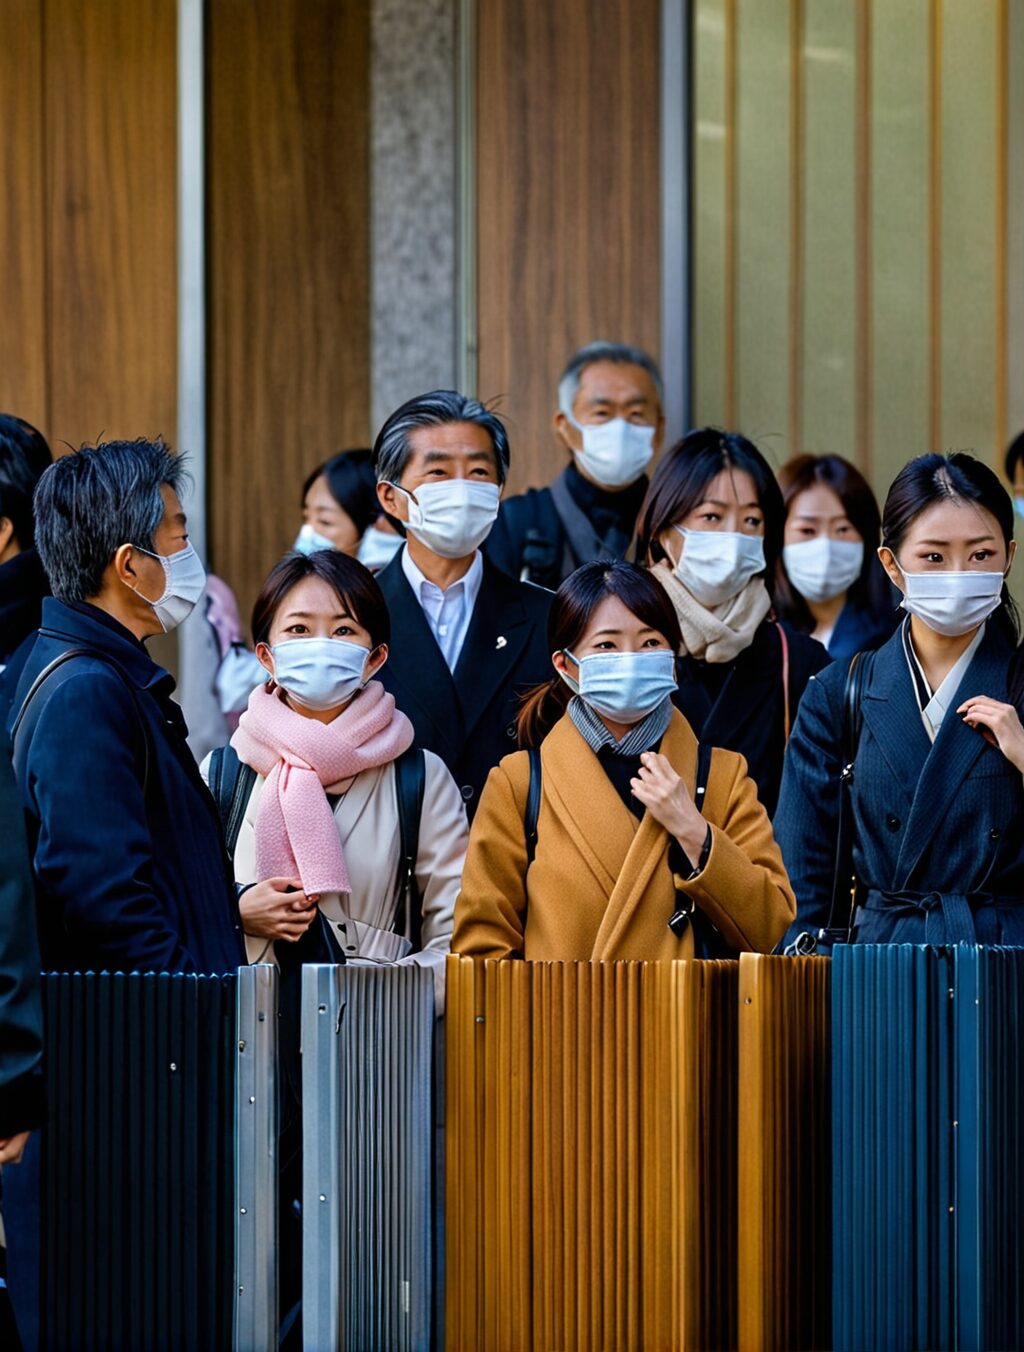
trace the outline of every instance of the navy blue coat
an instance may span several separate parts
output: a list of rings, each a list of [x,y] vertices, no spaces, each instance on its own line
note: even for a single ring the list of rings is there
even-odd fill
[[[32,681],[58,654],[76,645],[101,650],[118,660],[133,688],[105,660],[86,656],[74,658],[63,669],[67,679],[50,678],[41,688],[17,741],[15,761],[35,872],[42,962],[52,970],[234,971],[245,960],[235,891],[224,849],[218,814],[187,745],[184,719],[171,697],[174,679],[151,660],[142,644],[108,614],[88,604],[64,604],[50,597],[43,603],[43,625],[24,668],[12,712],[12,722]]]
[[[502,757],[517,749],[516,715],[521,694],[554,675],[547,639],[547,616],[553,594],[541,588],[509,578],[485,558],[483,578],[467,633],[454,673],[450,671],[404,572],[400,553],[377,577],[389,609],[392,632],[389,657],[378,676],[413,723],[418,745],[437,754],[446,764],[460,788],[470,818],[474,813],[487,775]]]
[[[743,755],[769,817],[774,814],[780,787],[786,743],[782,648],[778,628],[784,628],[789,648],[789,713],[792,727],[808,680],[831,660],[822,645],[788,625],[765,621],[759,626],[750,645],[728,664],[710,664],[686,655],[677,662],[678,689],[672,699],[687,719],[698,739]]]
[[[901,629],[878,651],[862,704],[863,722],[853,770],[854,870],[863,896],[856,914],[855,940],[866,942],[945,943],[959,941],[1024,944],[1024,778],[999,751],[954,712],[967,698],[983,694],[1006,702],[1015,649],[998,625],[991,622],[933,743],[927,737],[906,661]],[[798,917],[783,942],[828,924],[835,856],[841,766],[842,706],[848,663],[836,663],[810,681],[788,749],[780,801],[773,825],[798,902]]]
[[[848,661],[855,653],[880,647],[893,633],[905,612],[897,610],[895,605],[890,609],[881,613],[847,602],[840,613],[827,646],[829,655],[835,661]]]

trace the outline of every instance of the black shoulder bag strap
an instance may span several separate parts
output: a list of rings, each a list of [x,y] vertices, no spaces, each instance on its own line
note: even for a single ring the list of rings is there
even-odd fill
[[[252,767],[242,763],[233,747],[229,744],[214,749],[211,755],[209,770],[209,788],[216,802],[222,825],[227,854],[232,860],[243,820],[256,778],[256,772]]]
[[[527,867],[532,864],[536,852],[538,825],[542,788],[542,774],[540,748],[528,748],[529,764],[529,783],[524,818],[524,827],[527,855]]]
[[[395,933],[409,937],[413,952],[420,951],[422,947],[422,900],[416,877],[420,827],[425,790],[425,758],[422,749],[414,746],[407,749],[395,762],[395,782],[398,808],[400,847],[399,876],[398,881],[399,893],[393,929]]]
[[[695,958],[708,959],[735,959],[738,952],[728,944],[710,918],[687,897],[685,907],[679,907],[669,921],[669,926],[677,936],[681,936],[687,924],[692,928]],[[703,813],[714,748],[710,742],[699,741],[698,746],[694,793],[694,801],[699,811]]]
[[[833,945],[851,941],[857,898],[857,887],[853,862],[854,834],[852,794],[856,760],[863,720],[862,698],[868,684],[875,657],[874,650],[855,653],[850,661],[844,686],[839,801],[832,892],[827,926],[814,934],[806,931],[798,936],[790,950],[800,954],[829,951]]]
[[[30,707],[35,706],[34,712],[37,720],[42,707],[37,701],[40,690],[48,683],[53,684],[52,677],[74,659],[80,657],[88,657],[103,662],[117,673],[127,689],[136,713],[142,746],[142,785],[144,797],[148,789],[150,770],[150,750],[149,737],[135,687],[123,666],[112,656],[93,648],[76,646],[62,652],[41,670],[32,683],[23,700],[11,728],[11,740],[15,766],[20,764],[18,734],[23,729]],[[66,671],[59,679],[66,679],[71,673]]]

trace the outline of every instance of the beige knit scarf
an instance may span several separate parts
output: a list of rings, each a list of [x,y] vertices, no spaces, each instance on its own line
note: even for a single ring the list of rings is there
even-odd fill
[[[677,577],[670,563],[662,560],[650,569],[672,600],[684,639],[681,654],[712,663],[724,663],[730,661],[751,644],[757,629],[771,609],[771,601],[762,578],[754,578],[732,599],[710,610],[697,601]]]

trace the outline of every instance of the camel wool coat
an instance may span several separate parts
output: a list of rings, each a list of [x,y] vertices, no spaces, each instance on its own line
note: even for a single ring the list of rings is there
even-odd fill
[[[623,803],[592,750],[566,714],[541,745],[542,789],[534,860],[528,870],[524,820],[529,781],[529,758],[525,751],[507,756],[490,772],[472,828],[455,919],[452,952],[481,959],[576,960],[660,960],[692,957],[693,941],[690,926],[677,938],[667,923],[687,895],[707,915],[729,945],[740,950],[771,952],[795,914],[794,896],[767,815],[741,755],[716,748],[712,755],[703,815],[712,827],[712,846],[704,871],[687,883],[669,865],[670,835],[647,811],[639,822]],[[694,793],[698,743],[686,719],[676,710],[659,748]]]

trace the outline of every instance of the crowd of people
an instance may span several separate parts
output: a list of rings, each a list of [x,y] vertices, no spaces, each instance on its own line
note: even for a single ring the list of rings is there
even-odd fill
[[[567,460],[548,487],[506,495],[512,450],[502,418],[472,397],[441,389],[409,400],[384,422],[373,448],[348,450],[315,467],[297,495],[303,516],[292,551],[272,563],[245,633],[228,585],[208,574],[188,539],[185,462],[160,441],[105,442],[53,460],[41,435],[16,417],[0,417],[0,702],[8,743],[0,755],[4,861],[0,895],[0,1163],[18,1158],[41,1115],[38,970],[225,972],[245,962],[276,962],[286,983],[304,962],[420,963],[432,970],[440,1013],[448,951],[483,959],[588,960],[720,957],[748,951],[827,952],[835,941],[1014,942],[1024,934],[1024,739],[1018,618],[1005,582],[1014,560],[1014,515],[1024,516],[1024,437],[1010,447],[1004,466],[1015,500],[984,461],[966,452],[914,455],[894,479],[881,510],[860,471],[837,455],[795,457],[777,471],[740,432],[702,426],[665,449],[662,374],[646,352],[602,341],[574,353],[558,382],[554,430]],[[202,627],[206,654],[177,703],[174,679],[147,654],[146,641],[185,622]]]

